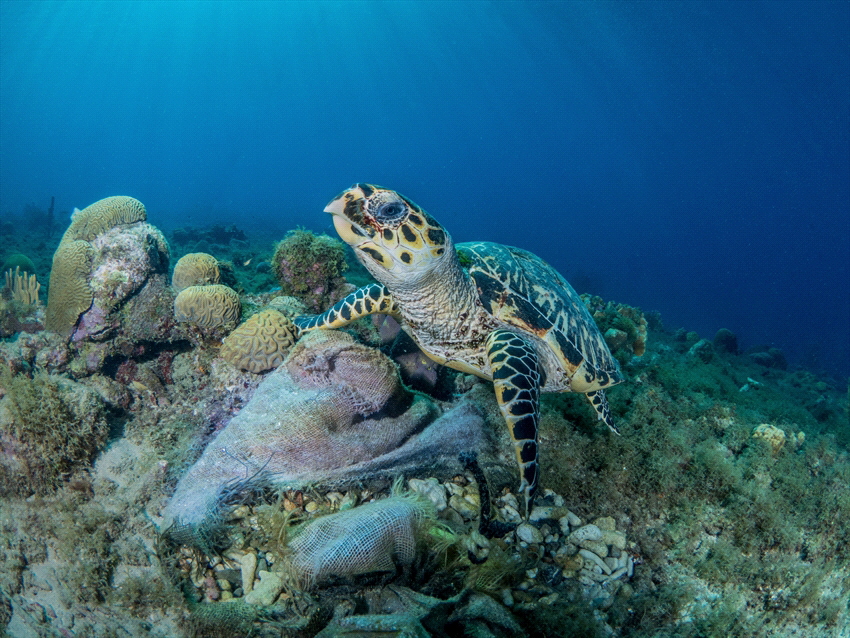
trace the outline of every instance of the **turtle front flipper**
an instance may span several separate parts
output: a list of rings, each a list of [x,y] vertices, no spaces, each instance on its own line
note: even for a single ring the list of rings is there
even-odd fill
[[[391,296],[382,284],[371,284],[360,288],[339,301],[322,314],[314,315],[301,315],[292,319],[299,330],[299,334],[316,329],[335,329],[340,328],[362,317],[377,313],[397,316],[397,309]]]
[[[520,492],[524,495],[525,517],[530,513],[531,504],[538,484],[539,474],[537,437],[538,433],[540,388],[544,385],[545,379],[536,351],[521,335],[504,330],[498,330],[489,334],[487,340],[487,351],[491,367],[496,397],[510,433],[520,470]]]
[[[603,390],[597,390],[595,391],[587,392],[586,395],[591,404],[597,412],[599,420],[603,421],[615,435],[620,433],[611,416],[607,398]]]

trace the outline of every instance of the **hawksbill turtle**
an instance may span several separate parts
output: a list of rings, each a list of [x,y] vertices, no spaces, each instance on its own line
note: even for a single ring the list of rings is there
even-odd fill
[[[322,314],[298,316],[293,320],[301,332],[317,329],[335,329],[374,312],[393,316],[427,356],[443,365],[493,381],[496,397],[512,438],[520,473],[520,488],[527,515],[539,480],[538,450],[539,392],[584,392],[602,421],[616,432],[603,389],[623,381],[623,375],[581,298],[561,275],[536,255],[518,248],[488,242],[454,243],[449,234],[435,219],[409,199],[392,190],[361,183],[339,194],[324,210],[332,215],[335,229],[378,282],[357,289]]]

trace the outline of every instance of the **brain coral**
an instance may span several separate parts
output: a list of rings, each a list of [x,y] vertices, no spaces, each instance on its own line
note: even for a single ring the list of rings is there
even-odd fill
[[[129,196],[115,196],[105,198],[94,203],[74,215],[71,224],[63,237],[63,242],[67,240],[84,240],[89,241],[104,231],[120,224],[129,224],[134,222],[146,220],[146,211],[144,205],[139,201]]]
[[[266,309],[252,316],[229,335],[225,340],[220,353],[223,358],[241,369],[257,373],[278,367],[297,338],[297,329],[287,316],[274,309]]]
[[[189,253],[180,258],[176,264],[172,277],[172,286],[177,293],[189,287],[210,284],[218,284],[220,280],[219,264],[215,257],[206,253]]]
[[[80,315],[92,305],[93,293],[88,281],[91,265],[93,249],[88,241],[76,240],[63,240],[54,254],[50,277],[45,324],[47,329],[69,337]]]
[[[174,304],[175,317],[178,322],[192,322],[202,327],[209,328],[224,326],[238,322],[241,312],[240,296],[232,289],[219,283],[205,286],[190,286],[179,293],[175,299]]]

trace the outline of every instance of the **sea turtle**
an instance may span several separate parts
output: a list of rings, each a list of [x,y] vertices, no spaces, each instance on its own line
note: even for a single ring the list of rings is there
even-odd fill
[[[529,510],[539,479],[537,436],[540,392],[580,392],[586,394],[600,418],[616,433],[603,389],[623,381],[623,375],[582,300],[565,279],[540,258],[524,250],[491,242],[453,243],[448,233],[436,220],[409,199],[393,191],[362,182],[339,194],[324,210],[333,215],[334,228],[378,282],[357,289],[321,315],[298,316],[294,321],[302,332],[319,328],[334,329],[371,313],[393,315],[426,355],[442,365],[493,381],[495,393],[515,447],[526,514]]]

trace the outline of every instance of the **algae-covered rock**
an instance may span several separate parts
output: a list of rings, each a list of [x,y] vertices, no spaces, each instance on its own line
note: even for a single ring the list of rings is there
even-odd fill
[[[344,291],[346,283],[341,274],[347,269],[343,242],[325,235],[316,235],[309,231],[298,229],[289,232],[277,246],[271,264],[273,272],[278,279],[281,287],[282,294],[295,296],[305,304],[310,312],[320,312],[345,295]]]
[[[22,495],[48,493],[57,487],[64,478],[76,470],[88,466],[103,447],[109,431],[104,403],[94,391],[71,380],[39,372],[31,378],[22,374],[13,375],[5,367],[0,375],[0,387],[3,397],[0,403],[0,493]]]

